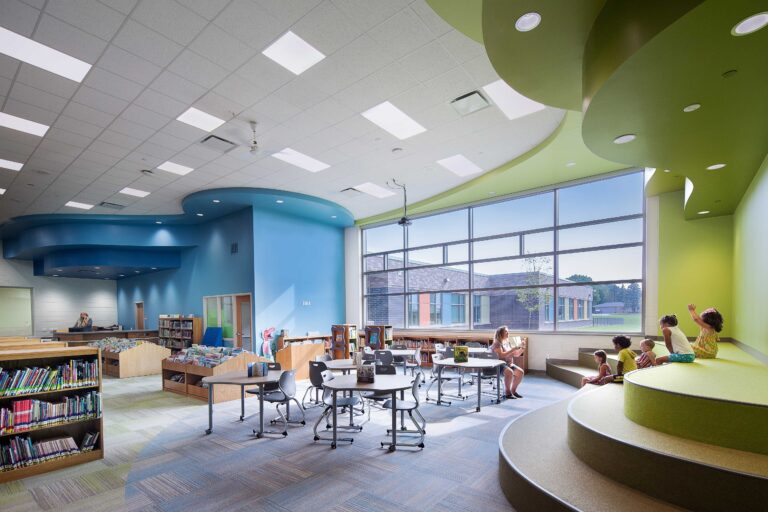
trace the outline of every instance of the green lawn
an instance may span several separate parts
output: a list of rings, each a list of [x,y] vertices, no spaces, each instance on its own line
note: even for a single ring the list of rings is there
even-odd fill
[[[635,313],[633,314],[599,314],[593,315],[593,318],[620,318],[624,320],[623,324],[611,325],[586,326],[574,328],[571,330],[582,332],[601,332],[624,333],[642,332],[641,313]]]

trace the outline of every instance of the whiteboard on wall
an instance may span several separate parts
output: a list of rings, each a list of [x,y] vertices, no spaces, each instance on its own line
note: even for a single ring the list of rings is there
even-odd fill
[[[32,289],[20,287],[0,287],[0,336],[31,336],[33,333],[32,318]]]

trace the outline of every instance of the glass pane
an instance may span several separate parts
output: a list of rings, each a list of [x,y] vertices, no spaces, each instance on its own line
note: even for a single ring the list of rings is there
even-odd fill
[[[592,251],[558,255],[558,266],[559,278],[574,281],[615,281],[631,279],[641,279],[643,267],[642,262],[643,248],[640,246],[627,248]]]
[[[469,289],[469,280],[468,265],[456,265],[452,266],[434,267],[421,269],[417,268],[408,271],[408,291],[439,291],[465,289]]]
[[[409,328],[468,328],[469,305],[468,293],[448,292],[432,292],[411,295],[407,295],[407,316]]]
[[[643,242],[643,218],[624,221],[559,230],[559,250],[566,250],[628,243]]]
[[[473,237],[481,237],[549,227],[554,225],[554,192],[545,193],[473,208]]]
[[[554,280],[552,265],[552,257],[546,256],[542,257],[532,257],[473,264],[473,288],[493,288],[517,286],[530,286],[546,284],[553,284]]]
[[[478,291],[473,294],[473,320],[475,329],[495,329],[502,325],[507,325],[511,331],[552,331],[554,327],[552,315],[553,302],[553,289],[548,287],[528,288],[510,290]]]
[[[206,297],[205,300],[206,327],[220,327],[218,312],[218,297]]]
[[[379,271],[384,270],[384,255],[377,255],[377,256],[364,257],[364,271]]]
[[[390,272],[384,272],[365,275],[365,287],[364,292],[366,295],[395,293],[403,293],[404,281],[403,271],[394,271]]]
[[[567,224],[642,213],[644,199],[643,176],[641,172],[560,189],[558,193],[558,206],[559,224]]]
[[[444,263],[443,258],[443,247],[433,247],[435,248],[424,249],[413,251],[408,251],[408,266],[418,266]]]
[[[221,320],[222,334],[222,338],[229,339],[233,338],[234,331],[233,296],[221,296],[222,316]]]
[[[404,295],[397,295],[393,296],[376,296],[365,298],[366,324],[371,325],[391,325],[396,328],[400,328],[404,327],[403,311],[404,311]]]
[[[404,268],[404,253],[399,252],[397,253],[392,253],[387,255],[387,268],[391,270],[392,269]]]
[[[474,260],[490,259],[493,258],[518,256],[520,248],[520,240],[518,236],[514,236],[476,242],[473,243],[473,256]]]
[[[468,261],[469,257],[468,244],[456,244],[447,246],[447,262],[457,262]]]
[[[27,288],[4,287],[0,287],[0,336],[30,336],[33,334],[32,322],[32,304],[31,289]]]
[[[524,247],[523,249],[525,254],[532,254],[554,252],[554,231],[529,234],[524,235]]]
[[[590,285],[562,286],[558,288],[558,331],[580,331],[618,333],[636,333],[641,332],[642,287],[641,283],[628,283],[624,284]]]
[[[412,220],[412,224],[408,227],[408,241],[409,247],[415,247],[459,240],[463,240],[468,238],[468,210],[464,209]]]
[[[391,224],[363,230],[364,236],[364,253],[366,254],[399,249],[403,249],[403,227],[397,224]]]

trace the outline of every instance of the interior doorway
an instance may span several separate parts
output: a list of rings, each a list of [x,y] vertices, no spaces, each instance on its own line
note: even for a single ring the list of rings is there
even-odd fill
[[[253,326],[252,301],[250,292],[241,294],[233,294],[210,296],[203,297],[204,317],[204,327],[221,327],[224,345],[253,350]]]
[[[144,322],[145,318],[144,313],[144,302],[135,302],[135,330],[144,330]]]
[[[235,308],[237,312],[236,319],[235,346],[245,348],[249,350],[253,350],[252,339],[251,298],[250,295],[237,295],[235,298]]]

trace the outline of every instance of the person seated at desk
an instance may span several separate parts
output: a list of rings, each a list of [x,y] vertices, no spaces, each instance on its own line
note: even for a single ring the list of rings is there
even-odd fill
[[[88,331],[92,330],[93,323],[87,312],[81,312],[79,317],[74,326],[74,328],[84,331]]]

